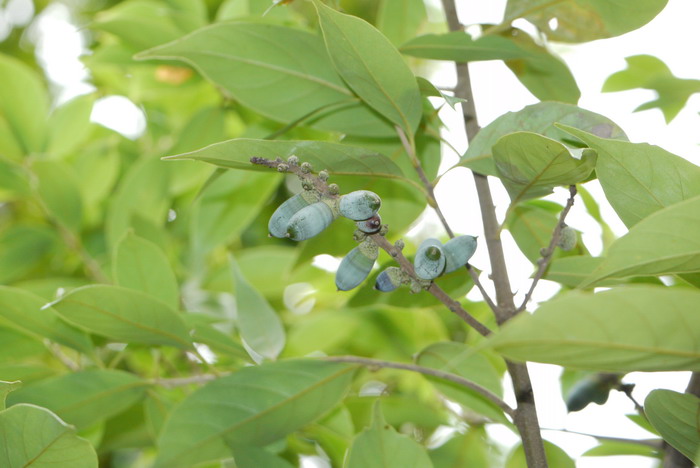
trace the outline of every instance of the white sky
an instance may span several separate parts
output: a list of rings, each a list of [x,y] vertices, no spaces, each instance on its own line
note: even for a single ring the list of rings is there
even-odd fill
[[[700,17],[700,3],[696,0],[670,0],[666,9],[647,26],[620,37],[578,45],[553,45],[571,68],[582,92],[581,107],[606,115],[620,125],[634,142],[647,142],[661,146],[700,165],[700,115],[700,96],[692,97],[687,107],[667,126],[659,110],[631,113],[634,108],[653,97],[653,92],[640,90],[617,93],[601,93],[600,89],[607,76],[626,67],[624,57],[640,54],[652,54],[666,62],[674,74],[682,78],[700,78],[700,62],[697,58],[697,22]],[[560,428],[608,436],[650,438],[622,415],[633,412],[633,405],[616,391],[605,406],[592,405],[581,412],[567,415],[560,396],[558,380],[559,367],[531,363],[534,384],[541,424],[546,428]],[[59,85],[59,102],[92,89],[85,82],[87,74],[77,59],[84,47],[84,41],[71,21],[66,7],[58,3],[52,3],[32,30],[44,66],[54,84]],[[505,112],[518,110],[537,101],[501,62],[481,62],[470,65],[479,120],[482,127]],[[482,230],[475,193],[467,169],[458,169],[448,173],[437,188],[437,197],[450,223],[457,232],[481,235]],[[145,122],[142,112],[124,97],[107,97],[99,102],[93,113],[93,119],[134,139],[144,130]],[[637,383],[636,398],[641,402],[650,390],[661,387],[682,390],[687,380],[687,373],[635,373],[624,380]],[[464,24],[500,21],[506,0],[459,0]],[[504,240],[513,287],[521,291],[529,286],[530,265],[505,231]],[[599,230],[578,202],[566,221],[584,233],[584,240],[593,254],[600,252]],[[578,468],[642,468],[654,465],[646,459],[636,457],[590,457],[577,459]],[[575,457],[595,444],[591,438],[546,431],[545,436]],[[9,6],[0,10],[0,38],[7,24],[20,24],[27,15],[28,0],[11,0]],[[463,152],[467,145],[459,115],[446,108],[441,115],[450,129],[446,136],[459,151]],[[442,63],[433,77],[437,85],[454,85],[453,66],[449,63]],[[412,234],[417,237],[425,236],[439,228],[434,216],[428,214]],[[627,231],[610,207],[604,203],[602,212],[618,235]],[[496,183],[492,183],[499,214],[503,215],[508,203],[507,193]],[[543,281],[538,288],[537,300],[544,300],[557,291],[558,285]],[[482,247],[472,261],[477,267],[488,271],[486,252]],[[507,431],[494,429],[494,435],[504,443],[515,443],[515,438]],[[458,159],[447,148],[443,168],[451,167]],[[556,191],[552,199],[564,204],[566,191]],[[603,194],[598,185],[588,184],[595,195]],[[439,0],[428,1],[439,7]],[[468,296],[478,298],[478,292]]]

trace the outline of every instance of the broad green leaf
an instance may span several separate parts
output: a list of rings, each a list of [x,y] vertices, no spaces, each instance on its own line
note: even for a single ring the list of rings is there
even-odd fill
[[[399,51],[405,54],[417,57],[436,60],[448,60],[458,62],[467,62],[487,60],[505,60],[526,57],[530,54],[505,37],[499,36],[485,36],[475,40],[468,34],[464,32],[451,32],[443,34],[427,34],[412,39],[400,46]]]
[[[579,369],[615,372],[648,371],[700,370],[700,316],[697,312],[700,290],[630,285],[594,294],[572,291],[542,304],[534,314],[522,314],[510,322],[489,339],[490,347],[507,358],[520,361],[544,362]]]
[[[591,457],[596,456],[641,456],[656,458],[660,458],[660,451],[648,445],[639,443],[610,441],[602,440],[600,444],[582,453],[581,456]]]
[[[505,63],[528,90],[536,97],[541,100],[560,101],[573,104],[577,104],[581,93],[571,71],[565,62],[555,55],[547,48],[538,44],[530,35],[519,29],[513,28],[506,34],[518,47],[528,53],[527,57],[508,60]]]
[[[195,203],[190,223],[191,229],[191,241],[195,247],[196,251],[203,252],[209,251],[219,245],[240,239],[242,233],[259,214],[262,206],[266,204],[271,196],[282,180],[274,170],[268,169],[268,173],[251,173],[239,171],[227,171],[207,186],[202,194]]]
[[[536,198],[549,194],[555,186],[572,185],[584,181],[589,177],[595,166],[596,156],[593,151],[582,151],[579,158],[575,157],[571,150],[562,143],[535,133],[527,132],[516,132],[501,137],[493,147],[493,157],[497,172],[509,194],[513,205],[530,198]]]
[[[429,96],[440,97],[444,99],[452,109],[456,109],[455,106],[457,103],[464,102],[464,99],[458,98],[445,94],[429,81],[426,79],[421,77],[417,77],[419,87],[420,91],[423,96]]]
[[[321,141],[283,141],[240,139],[235,139],[211,145],[196,151],[163,158],[169,160],[189,159],[203,161],[220,167],[238,169],[271,172],[270,168],[250,163],[252,156],[275,160],[278,156],[284,160],[294,154],[303,162],[308,162],[317,170],[326,169],[330,174],[345,175],[359,175],[390,178],[404,178],[400,168],[388,158],[378,153],[363,148],[341,144]]]
[[[319,35],[292,28],[260,23],[237,22],[212,24],[182,38],[138,54],[137,59],[177,59],[192,65],[206,78],[224,89],[238,102],[275,121],[290,123],[308,115],[307,124],[323,130],[333,130],[353,134],[376,136],[389,136],[396,133],[388,122],[358,100],[335,71]],[[231,47],[231,44],[245,44],[245,47]]]
[[[316,422],[309,425],[302,429],[303,436],[313,440],[319,445],[328,456],[333,466],[342,467],[345,455],[352,439],[355,434],[355,430],[351,414],[346,405],[341,405]]]
[[[15,223],[0,233],[0,284],[7,284],[21,279],[39,267],[59,242],[56,231],[46,226]]]
[[[608,200],[626,226],[630,227],[654,212],[658,210],[700,194],[700,167],[661,148],[644,143],[633,143],[602,138],[565,125],[557,125],[563,130],[580,139],[589,147],[598,153],[596,173]]]
[[[116,286],[104,285],[91,285],[76,289],[51,305],[66,320],[76,326],[96,334],[124,343],[141,343],[153,345],[169,345],[184,349],[192,349],[190,336],[180,315],[165,303],[142,292]]]
[[[586,42],[599,39],[617,36],[636,29],[651,21],[664,7],[668,0],[638,0],[632,3],[626,2],[612,2],[608,0],[508,0],[503,23],[508,24],[517,18],[524,18],[537,26],[550,40],[564,42]],[[556,19],[556,24],[551,20]]]
[[[494,176],[498,175],[492,157],[492,148],[502,136],[513,132],[522,131],[537,133],[563,143],[570,144],[572,140],[568,134],[553,125],[557,122],[583,129],[597,135],[607,138],[626,139],[624,132],[612,121],[600,115],[573,105],[559,102],[542,102],[526,107],[519,111],[506,113],[498,118],[481,130],[470,144],[466,152],[460,161],[460,165],[467,167],[481,174]]]
[[[436,449],[429,452],[432,461],[435,468],[461,468],[465,467],[474,468],[490,468],[496,465],[493,455],[496,450],[491,444],[487,435],[483,427],[475,426],[477,427],[470,427],[466,433],[457,435]]]
[[[551,263],[545,274],[544,278],[548,280],[557,282],[568,287],[573,288],[579,287],[605,260],[601,257],[594,257],[586,255],[577,255],[574,252],[574,256],[556,258]],[[664,284],[657,277],[641,277],[640,278],[622,279],[608,278],[596,284],[599,286],[610,286],[618,284],[633,282],[646,282],[660,285]]]
[[[559,204],[543,200],[536,200],[520,204],[511,210],[505,222],[506,227],[513,237],[521,251],[532,263],[536,263],[541,256],[541,250],[549,245],[554,230],[558,222],[559,214],[564,208]],[[553,258],[556,259],[586,253],[586,249],[580,241],[580,234],[579,239],[575,248],[570,251],[564,251],[558,248],[554,250]]]
[[[90,123],[90,118],[95,98],[94,94],[89,94],[77,97],[63,104],[52,112],[49,117],[48,124],[48,132],[45,150],[51,157],[69,155],[82,145],[92,129],[93,124]]]
[[[433,466],[425,448],[417,442],[406,435],[400,434],[390,425],[386,423],[381,411],[379,401],[376,401],[374,411],[372,425],[359,434],[354,440],[348,452],[344,468],[432,468]]]
[[[12,393],[8,399],[8,404],[29,403],[44,407],[52,411],[63,420],[82,430],[121,412],[145,396],[147,383],[135,375],[123,371],[104,369],[92,369],[68,374],[40,381],[34,384],[28,385]]]
[[[0,458],[3,462],[3,468],[98,468],[97,456],[94,449],[88,441],[77,436],[73,427],[67,425],[49,410],[28,404],[19,404],[0,412]]]
[[[659,389],[651,392],[644,401],[644,410],[649,420],[667,442],[695,463],[700,463],[698,456],[700,448],[700,398],[691,394],[684,394],[668,390]]]
[[[83,215],[81,194],[79,188],[79,181],[71,166],[58,161],[42,160],[33,162],[31,169],[37,179],[37,189],[38,195],[50,216],[70,231],[79,232],[81,228]]]
[[[423,0],[381,0],[377,14],[376,26],[396,47],[415,36],[420,27],[427,21],[427,14],[424,2]]]
[[[415,360],[418,365],[439,370],[460,376],[480,385],[500,397],[504,396],[500,374],[486,356],[463,344],[454,342],[444,342],[432,345],[420,352]],[[480,414],[499,422],[507,422],[501,409],[475,391],[442,379],[428,378],[442,394],[449,399],[455,401]]]
[[[266,358],[275,360],[284,347],[285,343],[285,331],[279,316],[262,295],[254,289],[242,274],[233,256],[230,256],[230,263],[235,285],[237,324],[241,337],[252,350]]]
[[[601,264],[579,287],[584,288],[606,278],[622,278],[634,275],[654,275],[700,271],[700,195],[676,204],[652,214],[633,226],[627,234],[617,240],[611,245],[607,255]]]
[[[25,361],[38,360],[45,357],[46,353],[46,346],[38,339],[5,326],[0,325],[0,342],[4,345],[0,349],[0,362],[12,364]],[[7,374],[3,374],[3,378],[10,380],[17,380],[17,378],[11,377]]]
[[[666,64],[658,58],[648,55],[637,55],[626,58],[627,68],[608,77],[603,86],[602,92],[623,91],[638,88],[650,89],[656,92],[657,98],[643,104],[638,107],[634,112],[658,107],[663,113],[667,123],[674,119],[686,104],[692,94],[700,92],[700,80],[676,78]]]
[[[46,307],[46,301],[40,297],[23,290],[4,286],[0,286],[0,320],[13,328],[38,339],[47,338],[55,342],[82,352],[88,354],[92,352],[92,344],[89,337],[83,332],[65,323],[52,307]]]
[[[144,292],[162,301],[175,310],[179,310],[179,291],[176,277],[164,252],[156,245],[137,236],[132,232],[128,232],[115,247],[113,258],[113,265],[115,282],[120,286]]]
[[[231,456],[227,445],[265,446],[313,421],[336,405],[349,387],[355,367],[342,364],[305,360],[293,360],[266,364],[256,367],[246,367],[228,376],[219,378],[191,394],[174,410],[164,427],[158,443],[159,453],[155,466],[159,468],[175,468],[188,467],[200,462],[216,460]]]
[[[575,468],[575,462],[565,451],[548,441],[544,440],[544,448],[548,463],[551,468]],[[524,449],[520,443],[509,455],[504,468],[528,468],[528,465],[526,461]]]
[[[16,159],[41,150],[44,142],[46,131],[46,115],[48,114],[49,100],[45,86],[40,77],[29,66],[14,58],[0,53],[0,154]]]
[[[292,464],[287,461],[264,449],[252,446],[234,445],[232,447],[233,457],[236,464],[236,468],[295,468]]]
[[[0,381],[0,412],[6,409],[6,398],[9,393],[19,388],[23,384],[18,381],[6,382],[8,381]]]
[[[314,3],[318,12],[319,20],[326,47],[337,72],[355,93],[368,105],[392,122],[402,128],[405,133],[410,136],[414,134],[421,119],[422,109],[421,98],[415,77],[399,53],[389,40],[372,26],[360,18],[340,13],[316,0]]]

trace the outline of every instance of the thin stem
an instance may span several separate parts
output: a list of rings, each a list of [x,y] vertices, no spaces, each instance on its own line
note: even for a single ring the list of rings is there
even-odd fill
[[[472,265],[468,264],[466,267],[474,283],[479,290],[484,300],[494,313],[496,312],[497,308],[496,304],[492,300],[488,294],[480,281],[478,272],[474,269]]]
[[[561,237],[562,230],[566,227],[565,220],[574,203],[577,190],[575,185],[569,186],[569,197],[564,208],[560,214],[557,224],[552,234],[550,242],[547,248],[542,251],[542,256],[538,261],[538,268],[528,291],[523,301],[514,314],[518,314],[524,310],[531,298],[538,283],[545,273],[552,259],[556,247]]]
[[[470,389],[480,394],[495,404],[511,417],[515,416],[515,410],[499,397],[487,389],[469,380],[457,375],[442,371],[417,365],[379,360],[354,356],[339,356],[323,358],[327,361],[338,362],[354,363],[373,368],[389,368],[412,371],[450,381]]]

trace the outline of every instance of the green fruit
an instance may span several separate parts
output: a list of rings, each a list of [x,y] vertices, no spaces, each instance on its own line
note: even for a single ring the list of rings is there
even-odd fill
[[[345,217],[355,221],[360,221],[369,219],[378,211],[381,205],[381,200],[378,195],[373,192],[365,190],[361,190],[352,192],[341,197],[339,206],[340,214]]]
[[[381,217],[377,214],[368,219],[363,221],[357,221],[356,224],[357,228],[361,231],[368,234],[372,234],[379,231],[381,227]]]
[[[293,196],[280,205],[270,218],[268,228],[270,235],[278,238],[282,238],[286,237],[287,231],[287,227],[292,216],[302,209],[313,203],[318,201],[318,197],[313,193],[305,192]]]
[[[332,208],[324,201],[320,201],[309,205],[299,210],[290,219],[286,231],[286,237],[296,241],[302,241],[313,237],[317,235],[327,228],[335,218]]]
[[[589,403],[604,404],[608,399],[610,390],[620,382],[620,374],[601,373],[588,376],[579,381],[572,387],[566,400],[566,403],[568,412],[573,412],[583,410]]]
[[[446,262],[445,273],[449,273],[463,267],[474,254],[477,246],[477,238],[469,235],[462,235],[454,238],[445,243],[443,247]]]
[[[349,252],[341,262],[336,273],[335,283],[338,289],[345,291],[353,289],[363,282],[369,274],[378,256],[378,248],[374,242],[370,240],[366,240]]]
[[[446,261],[442,245],[438,239],[429,238],[422,242],[418,249],[414,259],[414,267],[416,275],[419,279],[431,280],[441,275],[445,269]]]
[[[383,271],[377,276],[374,288],[380,291],[385,292],[389,292],[393,291],[399,287],[402,283],[402,273],[400,268],[394,267],[389,267]]]
[[[567,226],[562,229],[558,243],[558,245],[562,250],[566,251],[570,251],[576,246],[577,242],[577,234],[576,230],[568,226]]]

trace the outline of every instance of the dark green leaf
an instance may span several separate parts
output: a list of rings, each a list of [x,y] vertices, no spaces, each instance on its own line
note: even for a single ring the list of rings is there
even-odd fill
[[[159,454],[155,467],[160,468],[173,468],[188,467],[199,462],[217,460],[231,455],[226,445],[252,445],[261,447],[277,440],[311,422],[336,405],[346,391],[351,381],[354,367],[335,363],[296,360],[272,363],[257,367],[246,367],[228,376],[217,379],[187,397],[173,412],[162,431],[159,441]]]
[[[562,0],[558,1],[542,0],[509,0],[506,9],[504,23],[508,24],[517,18],[524,18],[534,24],[552,40],[564,42],[585,42],[620,35],[638,28],[652,20],[666,6],[667,0],[638,0],[633,3],[623,2],[612,2],[608,0]],[[554,18],[557,20],[556,25],[550,21]]]
[[[348,452],[345,468],[432,468],[432,463],[425,448],[409,437],[398,433],[392,426],[386,423],[380,408],[379,401],[376,402],[374,411],[372,425],[359,434],[354,440]]]
[[[402,128],[407,135],[413,135],[421,118],[422,110],[421,99],[415,77],[398,52],[388,39],[368,23],[358,17],[342,14],[315,0],[326,47],[337,72],[357,95],[367,104],[395,124]]]
[[[529,132],[517,132],[502,136],[493,147],[493,158],[498,174],[509,193],[513,205],[523,200],[540,197],[550,193],[555,186],[571,185],[584,181],[589,177],[595,166],[596,156],[594,152],[584,150],[575,157],[573,151],[560,142],[538,134]]]
[[[462,158],[460,164],[482,174],[498,176],[492,157],[492,148],[502,136],[518,131],[526,131],[540,134],[563,143],[571,144],[571,138],[567,133],[555,127],[554,123],[558,122],[576,127],[607,138],[626,139],[624,132],[615,124],[605,117],[573,105],[559,102],[542,102],[528,106],[517,112],[510,112],[501,116],[480,131],[470,144],[467,151]]]
[[[506,325],[490,339],[490,346],[505,357],[516,360],[551,363],[573,368],[615,372],[680,370],[700,370],[700,315],[696,312],[700,298],[700,291],[692,289],[672,289],[648,285],[621,287],[595,294],[573,291],[545,303],[533,314],[523,314]]]
[[[124,343],[143,343],[153,345],[169,345],[184,349],[192,349],[190,336],[180,315],[166,304],[142,292],[115,286],[103,285],[93,285],[75,289],[53,304],[53,308],[65,319],[71,323],[90,332]]]
[[[115,281],[120,286],[141,291],[161,300],[173,309],[179,309],[179,293],[178,284],[168,259],[162,250],[156,245],[146,240],[136,236],[133,232],[128,232],[117,245],[114,252],[113,264]]]
[[[580,139],[589,147],[598,153],[596,173],[608,200],[623,222],[630,227],[655,211],[700,194],[700,167],[693,164],[659,147],[643,143],[632,143],[601,138],[581,130],[564,125],[557,125],[563,130]]]
[[[700,460],[697,456],[700,449],[700,398],[691,394],[684,394],[668,390],[653,390],[647,397],[644,403],[644,410],[650,422],[659,432],[666,442],[697,464]]]
[[[0,457],[3,461],[3,468],[49,467],[56,468],[98,468],[98,463],[95,451],[88,441],[77,436],[73,427],[67,425],[54,414],[48,410],[33,405],[19,404],[0,412]]]
[[[117,370],[101,369],[90,369],[47,379],[24,387],[12,393],[8,399],[8,404],[29,403],[48,408],[62,419],[80,429],[84,429],[121,412],[145,396],[147,383],[133,374]]]

